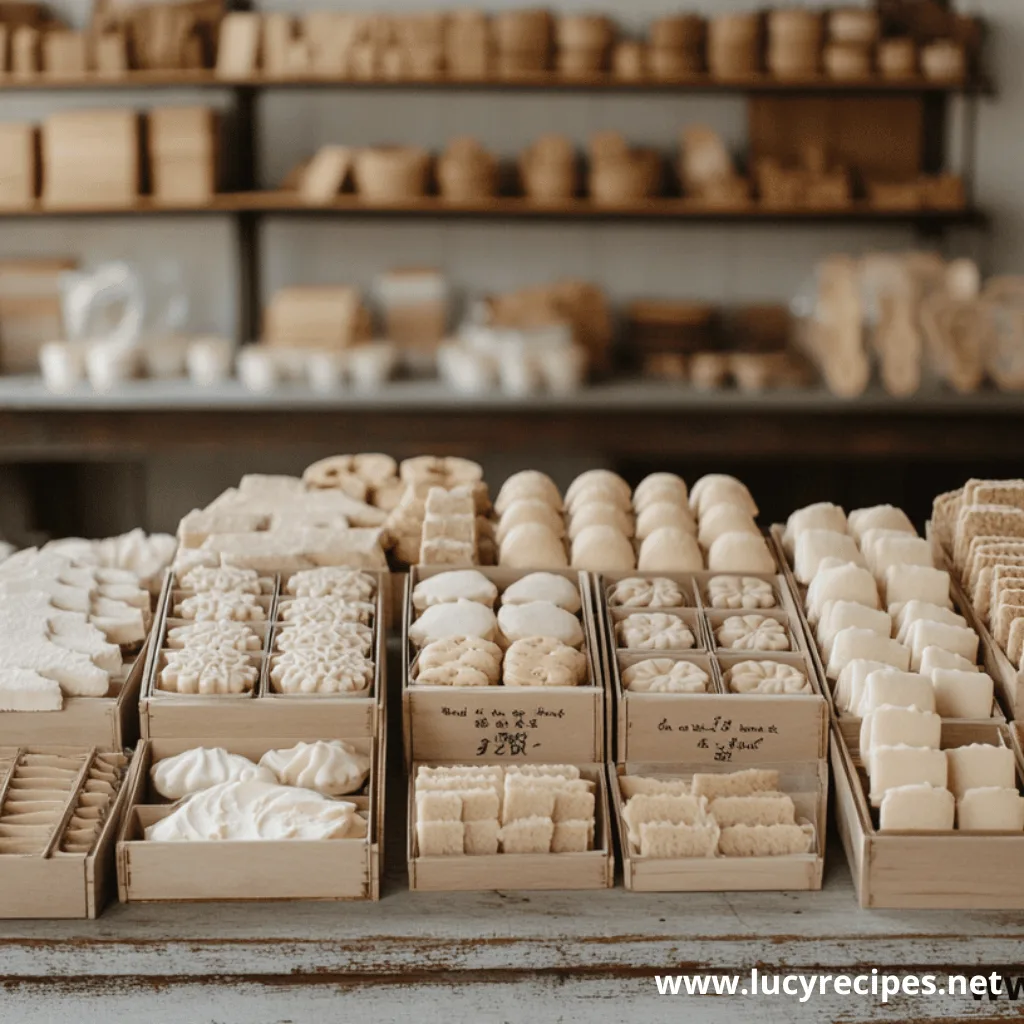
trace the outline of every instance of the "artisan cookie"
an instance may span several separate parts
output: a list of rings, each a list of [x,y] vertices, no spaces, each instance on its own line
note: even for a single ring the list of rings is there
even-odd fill
[[[321,597],[299,597],[281,603],[278,609],[278,615],[282,621],[295,624],[356,622],[366,624],[371,622],[375,608],[373,604],[366,602],[344,602],[333,598]]]
[[[526,500],[537,500],[557,511],[562,510],[562,495],[554,482],[547,474],[534,470],[525,470],[506,479],[495,501],[495,511],[502,517],[513,504]]]
[[[652,532],[642,543],[637,566],[640,570],[650,572],[692,572],[704,570],[704,561],[698,544],[691,533],[678,527],[662,527]]]
[[[502,636],[509,642],[537,637],[552,637],[569,646],[579,648],[583,642],[583,632],[578,618],[573,614],[547,601],[533,601],[525,604],[503,605],[498,612],[497,623]]]
[[[568,567],[568,560],[563,542],[555,531],[539,523],[524,523],[511,529],[500,544],[499,555],[499,564],[504,567],[531,569],[555,569]]]
[[[632,613],[618,623],[617,633],[621,646],[631,650],[689,650],[695,648],[696,642],[693,633],[685,621],[677,616],[659,612],[653,613]]]
[[[602,485],[611,493],[617,493],[626,503],[625,508],[630,507],[631,497],[631,490],[627,482],[619,475],[611,471],[600,469],[595,469],[583,473],[576,477],[567,490],[565,496],[566,506],[570,507],[574,499],[587,488],[597,484]]]
[[[632,537],[634,532],[633,516],[616,505],[605,502],[594,501],[579,505],[572,514],[568,530],[568,536],[572,542],[586,528],[592,526],[611,526],[626,537]]]
[[[794,572],[798,581],[806,585],[811,583],[823,560],[831,557],[861,565],[866,564],[855,540],[847,534],[823,529],[811,528],[803,531],[796,540],[794,560]]]
[[[479,637],[486,640],[494,640],[497,632],[497,622],[493,611],[485,605],[462,599],[456,601],[429,606],[409,628],[409,636],[413,643],[423,646],[433,641],[453,637]]]
[[[577,585],[570,579],[554,573],[539,572],[527,575],[507,587],[501,595],[502,605],[516,605],[539,601],[547,601],[575,615],[581,608],[581,600]]]
[[[488,608],[492,608],[498,596],[498,587],[478,570],[456,570],[437,574],[420,581],[413,590],[413,606],[419,613],[432,606],[464,600],[480,604]]]
[[[510,504],[502,515],[495,533],[496,540],[500,545],[515,527],[525,524],[539,524],[546,527],[559,537],[565,535],[565,525],[561,513],[548,503],[538,499],[521,499]]]
[[[708,569],[713,571],[732,572],[750,572],[773,573],[776,569],[775,561],[762,535],[745,532],[728,532],[718,537],[711,546],[708,552]]]
[[[789,635],[784,623],[770,617],[753,614],[727,617],[716,630],[715,635],[720,648],[734,650],[771,651],[783,651],[791,649]]]
[[[756,577],[728,575],[712,577],[708,582],[707,587],[709,604],[712,608],[733,610],[742,609],[775,608],[777,604],[774,588],[770,582]]]
[[[338,490],[359,501],[364,501],[368,491],[367,482],[356,474],[353,455],[341,455],[324,459],[309,466],[303,473],[303,483],[311,489]]]
[[[259,576],[255,570],[222,566],[214,568],[195,566],[178,579],[178,585],[183,590],[201,593],[214,591],[246,593],[258,595],[262,592]]]
[[[680,693],[707,693],[709,676],[699,665],[685,661],[674,661],[670,659],[648,659],[630,666],[622,671],[622,681],[625,689],[635,692]]]
[[[760,532],[752,517],[745,509],[729,503],[721,503],[709,507],[701,514],[698,532],[698,539],[701,546],[707,549],[722,535],[732,532],[747,532],[760,537]]]
[[[421,456],[404,460],[399,467],[399,476],[405,484],[422,483],[430,483],[447,488],[465,484],[473,484],[483,480],[483,468],[471,460],[455,457]]]
[[[635,555],[633,547],[628,538],[615,528],[607,525],[588,526],[578,534],[572,545],[572,564],[574,568],[595,571],[628,571],[635,568]]]
[[[551,636],[536,636],[515,641],[506,652],[503,673],[504,686],[561,687],[583,685],[587,679],[587,659],[582,652]]]
[[[502,651],[496,644],[476,637],[452,637],[432,642],[423,648],[417,660],[414,682],[424,685],[469,686],[491,686],[499,683],[501,673]]]
[[[370,758],[342,740],[308,742],[301,742],[292,748],[271,750],[264,754],[259,763],[260,767],[272,773],[281,785],[316,791],[330,798],[355,793],[361,789],[370,772]]]
[[[228,648],[213,649],[191,648],[170,651],[165,654],[165,665],[159,676],[158,688],[169,692],[216,695],[246,693],[252,689],[258,679],[258,670],[244,653]]]
[[[878,505],[850,511],[848,519],[848,529],[859,543],[867,531],[873,529],[882,529],[905,532],[911,535],[916,535],[916,530],[908,516],[902,509],[889,505]]]
[[[633,493],[633,507],[638,514],[651,505],[664,502],[686,506],[688,499],[687,488],[683,479],[674,473],[658,472],[649,475],[639,483]]]
[[[697,480],[690,492],[690,506],[700,517],[706,509],[716,504],[725,502],[739,506],[756,518],[758,509],[745,485],[734,477],[723,474],[708,474]]]
[[[849,532],[846,514],[841,507],[827,502],[819,502],[797,510],[790,515],[787,521],[783,536],[783,547],[791,560],[794,555],[797,538],[805,529],[823,529],[841,533]]]
[[[587,504],[609,504],[620,509],[625,512],[631,512],[632,508],[630,497],[618,488],[606,482],[598,481],[591,481],[577,490],[572,497],[566,496],[566,510],[568,515],[573,516]]]
[[[173,649],[201,649],[206,650],[226,648],[242,652],[257,652],[263,647],[263,641],[250,627],[241,622],[227,621],[203,621],[168,629],[166,636],[166,647]]]
[[[373,577],[357,570],[328,566],[294,573],[288,580],[285,586],[285,592],[291,596],[320,598],[325,597],[333,597],[344,601],[367,602],[372,600],[376,593],[376,583]]]
[[[688,604],[680,585],[670,579],[661,577],[645,578],[634,577],[618,581],[609,591],[609,605],[613,607],[658,608],[669,608],[682,607]]]
[[[671,527],[681,529],[693,535],[697,532],[696,522],[687,506],[668,502],[656,502],[646,506],[637,513],[636,532],[637,539],[643,541],[661,527]]]
[[[369,654],[373,643],[373,630],[365,624],[356,622],[306,622],[299,624],[287,624],[279,627],[275,635],[274,644],[275,650],[283,652],[310,647],[319,647],[342,650],[352,650],[364,655]]]
[[[427,517],[447,517],[458,516],[473,517],[476,513],[476,505],[471,488],[463,486],[450,489],[435,487],[429,488],[425,502],[424,510]]]
[[[464,541],[445,538],[422,539],[419,554],[419,564],[436,566],[449,565],[469,565],[474,563],[476,559],[476,541]]]
[[[214,591],[206,593],[199,593],[184,599],[174,609],[175,616],[182,619],[197,621],[262,621],[266,619],[266,611],[257,601],[257,597],[252,593],[219,592]]]
[[[724,679],[727,689],[732,693],[781,694],[812,694],[813,690],[806,676],[794,666],[769,660],[759,661],[750,661],[738,662],[725,672]]]
[[[366,690],[372,685],[375,672],[374,662],[354,651],[296,649],[273,656],[271,661],[270,678],[276,692],[287,694],[307,694],[356,693]]]

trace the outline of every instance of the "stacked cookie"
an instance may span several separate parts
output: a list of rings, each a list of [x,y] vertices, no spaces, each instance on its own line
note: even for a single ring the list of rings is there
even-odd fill
[[[979,636],[953,608],[949,573],[934,566],[931,545],[918,535],[904,511],[885,505],[854,510],[848,518],[843,509],[828,503],[819,503],[792,513],[787,523],[782,545],[793,562],[797,581],[807,586],[805,605],[829,679],[834,681],[834,701],[840,714],[869,720],[875,712],[887,707],[913,708],[920,714],[934,713],[943,718],[988,719],[992,713],[994,681],[977,667]]]
[[[690,494],[690,505],[698,523],[697,538],[705,556],[707,568],[712,571],[729,573],[744,572],[772,573],[776,570],[775,561],[755,520],[759,510],[746,486],[734,477],[720,474],[708,474],[696,482]]]
[[[811,822],[798,819],[793,797],[780,791],[778,770],[751,769],[727,774],[694,774],[689,780],[622,776],[619,781],[623,794],[627,799],[622,813],[632,854],[643,858],[742,857],[788,856],[813,853],[815,846],[815,828]]]
[[[419,766],[415,780],[415,828],[419,856],[490,855],[524,853],[582,853],[593,849],[596,817],[596,783],[582,777],[579,768],[571,765],[522,765],[506,768],[488,765],[442,767]]]
[[[64,854],[89,854],[95,846],[122,784],[130,758],[122,752],[103,752],[97,751],[90,762],[69,819],[60,840],[59,849]]]
[[[372,575],[338,567],[323,567],[293,574],[283,582],[271,648],[269,679],[272,692],[291,695],[326,695],[365,696],[373,685],[376,667],[373,659],[375,628],[382,628],[376,621],[377,582]]]
[[[408,637],[418,650],[412,666],[411,682],[418,685],[451,686],[513,686],[554,687],[586,685],[589,680],[588,656],[583,652],[584,634],[579,616],[582,604],[577,584],[565,576],[545,572],[529,574],[500,591],[497,585],[477,570],[454,570],[427,577],[416,585],[412,595],[413,621],[409,624]]]

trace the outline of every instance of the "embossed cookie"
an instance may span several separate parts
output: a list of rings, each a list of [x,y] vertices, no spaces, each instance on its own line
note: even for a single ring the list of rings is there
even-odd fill
[[[255,570],[223,566],[213,568],[202,566],[195,566],[178,579],[180,589],[202,593],[214,591],[246,593],[258,595],[262,592],[259,576]]]
[[[622,672],[622,681],[625,689],[636,692],[687,693],[702,693],[707,692],[710,677],[700,666],[690,662],[667,659],[646,659],[626,668]]]
[[[547,601],[573,614],[581,610],[581,600],[577,585],[571,580],[555,573],[537,572],[525,576],[508,586],[502,594],[502,605],[526,604],[535,601]]]
[[[525,686],[548,687],[577,686],[585,683],[587,676],[587,663],[585,654],[551,636],[535,636],[515,641],[506,652],[503,673],[503,681],[506,686]]]
[[[726,649],[760,651],[784,651],[790,649],[790,641],[788,632],[784,624],[778,620],[770,617],[753,614],[740,616],[729,616],[716,630],[715,635],[720,647]]]
[[[172,649],[202,649],[206,650],[226,648],[242,652],[258,652],[262,647],[263,641],[250,627],[241,622],[227,621],[202,621],[168,629],[166,637],[166,646]]]
[[[294,650],[274,656],[271,661],[270,678],[275,690],[280,693],[299,694],[356,693],[370,688],[374,677],[374,662],[353,651],[332,651],[328,654],[314,650]]]
[[[612,607],[667,608],[683,607],[687,604],[681,586],[672,580],[664,577],[642,578],[636,577],[619,580],[609,591],[609,603]]]
[[[318,647],[342,650],[352,650],[364,655],[369,654],[373,644],[373,630],[367,625],[356,622],[307,622],[299,624],[285,624],[277,630],[274,640],[275,650],[283,652],[311,647]]]
[[[631,613],[618,624],[617,632],[620,644],[627,649],[636,650],[689,650],[695,647],[696,642],[693,633],[682,618],[662,612]]]
[[[340,567],[328,566],[294,573],[285,584],[285,592],[290,596],[315,598],[332,597],[345,601],[370,602],[376,594],[376,583],[373,577],[359,571]]]
[[[415,682],[425,685],[470,686],[490,686],[499,684],[501,674],[502,650],[492,642],[476,637],[450,637],[426,645],[419,654]]]
[[[257,682],[258,672],[252,662],[244,653],[226,648],[217,649],[187,648],[168,652],[165,656],[165,665],[159,674],[158,688],[165,691],[187,694],[237,694],[249,692]]]
[[[375,605],[367,602],[345,602],[333,598],[319,597],[299,597],[282,603],[279,608],[279,616],[282,621],[295,624],[345,622],[371,623]]]
[[[494,640],[497,632],[497,621],[492,609],[475,602],[461,599],[457,601],[429,606],[409,627],[409,636],[413,643],[422,646],[436,640],[452,637],[479,637],[486,640]]]
[[[175,606],[174,613],[176,617],[187,620],[200,621],[263,621],[267,618],[265,610],[257,601],[256,595],[249,593],[223,592],[212,591],[204,593],[199,593],[184,599]]]
[[[548,601],[535,601],[519,605],[503,605],[498,613],[497,622],[501,635],[509,642],[537,637],[552,637],[576,649],[582,645],[584,637],[579,618]]]
[[[725,672],[724,679],[727,689],[734,693],[781,694],[807,694],[814,693],[811,685],[803,672],[793,666],[768,660],[738,662]]]
[[[774,589],[770,582],[755,577],[728,575],[712,577],[707,584],[709,602],[712,608],[733,610],[742,609],[774,608],[777,604]]]

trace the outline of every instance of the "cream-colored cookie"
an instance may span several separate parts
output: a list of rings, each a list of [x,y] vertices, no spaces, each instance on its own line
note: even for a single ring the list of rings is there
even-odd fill
[[[698,539],[701,546],[707,550],[722,535],[732,532],[745,532],[760,536],[760,532],[753,518],[744,508],[728,503],[719,503],[705,509],[701,514],[698,532]]]
[[[502,654],[501,648],[489,641],[476,637],[451,637],[431,643],[423,648],[417,660],[414,682],[423,685],[466,686],[490,686],[499,684],[501,674]]]
[[[308,694],[357,693],[368,689],[373,683],[375,668],[373,662],[356,651],[331,651],[296,649],[273,656],[270,668],[270,678],[276,692],[288,694]]]
[[[689,603],[684,596],[681,585],[670,579],[662,577],[645,578],[633,577],[618,581],[609,591],[609,605],[613,607],[658,608],[675,608],[685,606]]]
[[[583,685],[587,680],[587,658],[580,650],[551,636],[535,636],[514,641],[506,652],[502,677],[505,686],[561,687]]]
[[[200,694],[219,695],[247,693],[256,684],[258,672],[251,659],[241,652],[228,648],[211,649],[188,648],[180,650],[171,650],[165,656],[165,665],[159,675],[158,689],[185,694]]]
[[[375,609],[373,604],[366,602],[344,602],[334,598],[300,597],[281,602],[278,608],[279,618],[284,622],[303,624],[316,622],[329,623],[360,622],[368,625],[372,620]]]
[[[166,637],[166,647],[173,649],[201,649],[205,650],[227,648],[243,652],[257,652],[263,647],[263,640],[245,623],[230,621],[201,621],[168,629]]]
[[[668,527],[681,529],[695,536],[697,531],[696,521],[687,506],[663,501],[658,501],[645,506],[642,510],[638,511],[636,526],[636,535],[639,540],[643,541],[659,528]]]
[[[686,505],[688,501],[687,487],[684,480],[676,474],[665,472],[656,472],[645,477],[637,486],[633,493],[633,507],[638,514],[651,505],[663,502],[682,505]]]
[[[709,676],[699,665],[686,661],[674,661],[670,659],[648,659],[630,666],[622,671],[622,679],[625,689],[635,692],[670,693],[704,693],[708,690]]]
[[[708,551],[708,570],[720,572],[749,572],[774,573],[776,569],[775,560],[762,536],[747,532],[729,532],[718,537]]]
[[[307,467],[303,474],[303,483],[311,489],[326,490],[339,490],[357,500],[364,501],[367,496],[368,482],[355,472],[354,455],[340,455],[326,458]]]
[[[783,651],[791,649],[789,634],[784,623],[771,617],[754,614],[728,617],[716,628],[715,635],[720,648],[734,650],[769,651]]]
[[[609,504],[619,508],[627,513],[632,511],[631,499],[623,495],[621,490],[609,483],[600,481],[592,481],[577,490],[570,499],[567,493],[566,502],[566,512],[570,517],[587,504]]]
[[[497,632],[497,621],[492,609],[475,602],[462,599],[454,601],[429,606],[409,628],[409,636],[413,643],[422,646],[436,640],[452,637],[479,637],[486,640],[494,640]]]
[[[339,567],[328,566],[294,573],[285,584],[285,592],[289,595],[297,597],[331,597],[346,601],[367,602],[372,600],[376,593],[376,581],[368,574],[355,570]]]
[[[756,518],[758,509],[747,487],[735,477],[723,474],[708,474],[696,481],[690,491],[690,507],[700,516],[709,507],[722,502],[727,502],[745,509],[751,516]]]
[[[545,501],[537,499],[520,499],[508,505],[502,515],[495,532],[495,536],[499,544],[503,543],[507,536],[515,527],[525,524],[539,524],[545,526],[558,537],[565,536],[565,524],[561,513]]]
[[[572,542],[586,527],[603,525],[611,526],[626,537],[632,537],[634,532],[634,523],[632,515],[618,506],[604,502],[590,502],[577,506],[569,521],[568,536]]]
[[[696,644],[693,632],[684,620],[677,616],[660,612],[630,614],[618,623],[617,634],[621,646],[631,650],[689,650],[694,648]]]
[[[173,608],[175,616],[182,619],[196,621],[236,621],[240,622],[261,621],[266,620],[266,610],[258,603],[256,595],[249,593],[225,592],[212,591],[203,593],[198,593],[183,600]]]
[[[371,627],[359,622],[307,622],[299,624],[285,624],[277,629],[274,639],[274,647],[276,651],[287,651],[316,646],[333,649],[352,650],[364,655],[369,654],[372,648],[374,635]]]
[[[836,558],[844,562],[852,562],[859,565],[866,564],[854,538],[845,533],[815,528],[810,528],[801,532],[796,539],[794,561],[794,573],[798,581],[806,585],[811,583],[819,568],[821,562],[826,558]]]
[[[733,610],[744,609],[775,608],[777,604],[774,588],[770,582],[756,577],[728,575],[712,577],[708,582],[707,587],[709,603],[712,608]]]
[[[628,538],[612,526],[596,525],[583,529],[577,536],[572,545],[572,564],[574,568],[593,571],[628,571],[635,568],[635,555],[633,547]]]
[[[246,593],[260,596],[262,590],[258,573],[254,570],[221,566],[215,568],[196,566],[180,577],[178,583],[182,590],[204,593],[213,591]]]
[[[784,663],[767,660],[752,660],[737,663],[725,672],[724,679],[727,689],[734,693],[781,694],[810,694],[814,692],[805,674],[795,667]]]
[[[553,530],[539,523],[524,523],[513,528],[505,537],[499,548],[499,564],[504,567],[528,569],[555,569],[568,567],[568,560],[563,542]]]
[[[413,590],[412,601],[416,611],[421,612],[430,606],[465,600],[480,604],[492,609],[498,596],[498,587],[480,571],[467,569],[439,573],[420,581]]]
[[[427,517],[474,517],[476,513],[476,505],[471,487],[462,486],[449,489],[441,487],[430,487],[427,493],[424,506],[424,512]]]
[[[783,546],[790,560],[794,557],[797,539],[805,529],[822,529],[840,533],[848,532],[847,516],[841,507],[827,502],[819,502],[797,510],[790,515],[787,521],[783,536]]]
[[[612,471],[601,469],[587,471],[577,476],[570,485],[565,494],[567,508],[576,496],[586,488],[596,484],[602,484],[626,499],[628,508],[631,498],[631,490],[627,482],[620,476]]]
[[[501,635],[509,642],[537,637],[552,637],[572,647],[581,647],[584,638],[579,619],[573,614],[549,602],[543,601],[534,601],[525,604],[503,605],[498,612],[497,621]]]
[[[916,535],[916,530],[909,518],[903,510],[891,505],[878,505],[850,511],[848,519],[848,528],[859,544],[866,532],[873,529],[881,529],[906,532],[910,535]]]
[[[573,580],[555,573],[540,572],[530,574],[511,584],[503,591],[501,599],[503,605],[525,604],[536,601],[546,601],[574,614],[578,613],[582,607],[578,586]]]
[[[444,487],[450,487],[462,484],[472,484],[483,480],[483,470],[480,465],[468,459],[453,457],[421,456],[404,460],[399,467],[399,476],[405,484],[429,483]]]
[[[554,482],[548,475],[536,470],[524,470],[506,479],[495,501],[495,510],[501,517],[514,504],[524,500],[537,500],[543,502],[556,511],[562,511],[562,495]]]
[[[695,538],[686,530],[675,527],[662,527],[652,532],[641,544],[638,562],[638,569],[648,572],[690,572],[701,571],[704,567],[703,555]]]

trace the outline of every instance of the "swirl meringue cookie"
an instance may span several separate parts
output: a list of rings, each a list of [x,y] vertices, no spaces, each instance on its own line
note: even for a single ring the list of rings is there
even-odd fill
[[[730,610],[772,608],[777,606],[775,591],[771,583],[758,577],[727,575],[711,577],[707,584],[708,601],[712,608]]]
[[[512,643],[505,655],[503,681],[505,686],[562,687],[583,685],[587,679],[587,658],[581,651],[553,637],[544,636],[518,640]]]
[[[645,578],[631,577],[617,581],[609,591],[608,600],[611,607],[660,608],[675,608],[687,606],[688,602],[685,597],[681,585],[670,579],[662,577]]]
[[[158,761],[150,768],[150,778],[154,789],[161,796],[171,800],[177,800],[222,783],[255,780],[270,782],[276,781],[274,775],[241,755],[230,753],[226,749],[197,747]]]
[[[660,612],[652,613],[634,613],[627,616],[618,624],[617,633],[621,646],[631,650],[691,650],[697,645],[693,633],[685,621],[678,616]]]
[[[731,692],[741,694],[812,694],[813,690],[805,674],[795,667],[784,663],[768,660],[751,660],[736,663],[724,673],[724,681],[727,689]]]
[[[728,616],[715,631],[716,639],[720,648],[734,650],[767,651],[786,651],[791,649],[789,633],[784,623],[772,617],[753,614],[750,615]]]
[[[708,691],[709,676],[699,665],[688,661],[676,661],[666,658],[658,658],[640,661],[622,670],[622,680],[624,688],[633,692],[672,693],[704,693]]]
[[[282,784],[312,790],[331,797],[355,793],[361,788],[369,775],[370,759],[351,745],[340,740],[308,742],[301,742],[290,748],[272,750],[264,754],[259,763],[260,767],[270,772]]]

